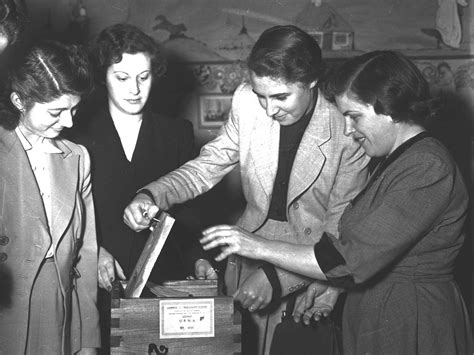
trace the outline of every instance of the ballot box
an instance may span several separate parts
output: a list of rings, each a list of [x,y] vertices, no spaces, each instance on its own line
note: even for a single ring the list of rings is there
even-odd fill
[[[173,221],[169,215],[162,213],[158,219],[134,271],[128,281],[115,281],[111,296],[110,317],[111,321],[110,344],[111,354],[181,354],[185,355],[202,354],[213,354],[217,355],[241,353],[241,323],[239,313],[235,312],[232,298],[219,294],[218,280],[175,280],[156,285],[146,281],[166,239]]]

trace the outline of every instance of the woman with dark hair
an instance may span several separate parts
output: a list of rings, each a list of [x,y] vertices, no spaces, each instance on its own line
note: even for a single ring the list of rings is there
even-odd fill
[[[5,97],[0,101],[0,308],[0,354],[48,354],[95,353],[100,344],[100,336],[96,303],[97,287],[97,249],[93,203],[90,180],[90,161],[86,148],[59,137],[62,130],[72,126],[72,119],[82,95],[90,88],[91,82],[87,59],[79,48],[67,46],[54,42],[35,45],[12,68]]]
[[[338,241],[329,230],[324,232],[319,242],[310,247],[268,240],[257,234],[253,234],[227,226],[213,227],[203,232],[205,249],[221,246],[221,253],[216,260],[235,254],[266,261],[296,273],[323,280],[348,290],[343,316],[344,354],[472,354],[471,330],[465,306],[457,285],[453,279],[454,262],[464,241],[463,226],[468,212],[468,194],[459,170],[445,147],[428,134],[426,128],[439,105],[435,100],[430,98],[428,84],[414,64],[401,54],[388,51],[377,51],[351,59],[338,69],[328,86],[328,92],[345,118],[345,134],[355,140],[370,157],[383,157],[364,189],[346,208],[340,220]],[[303,316],[313,316],[311,310]]]
[[[165,176],[145,186],[125,210],[124,218],[127,224],[135,230],[146,228],[151,221],[142,214],[157,206],[164,209],[193,198],[209,190],[239,164],[246,207],[236,226],[229,228],[258,234],[266,238],[303,244],[312,244],[318,241],[323,231],[328,230],[337,236],[337,223],[344,208],[365,183],[367,158],[357,144],[343,135],[342,118],[334,106],[321,95],[318,85],[322,70],[321,51],[316,41],[309,34],[294,26],[275,26],[263,32],[252,49],[248,61],[251,83],[244,83],[235,91],[229,118],[216,138],[202,148],[200,156]],[[298,291],[307,287],[313,280],[262,262],[234,256],[228,260],[225,279],[227,291],[244,309],[243,354],[269,353],[274,330],[286,306],[286,295],[298,296],[298,302],[302,297]],[[339,291],[320,282],[311,286],[317,295],[325,293],[326,313],[333,307]]]
[[[95,203],[99,245],[98,279],[100,288],[110,291],[117,274],[121,280],[130,277],[148,238],[150,231],[136,233],[123,224],[123,209],[141,187],[180,166],[194,156],[194,138],[191,123],[185,120],[168,118],[153,112],[147,105],[152,86],[166,72],[166,61],[157,43],[137,27],[129,24],[116,24],[104,29],[91,45],[91,56],[100,90],[105,89],[106,97],[100,97],[92,111],[78,111],[76,129],[74,140],[85,145],[91,155],[92,165],[92,184]],[[169,237],[151,273],[149,280],[155,283],[171,280],[184,279],[190,275],[200,278],[217,278],[217,274],[208,261],[198,241],[201,226],[191,208],[180,206],[171,213],[177,218]],[[110,312],[109,295],[99,290],[100,307],[104,316]],[[107,347],[107,319],[101,319],[104,343]]]

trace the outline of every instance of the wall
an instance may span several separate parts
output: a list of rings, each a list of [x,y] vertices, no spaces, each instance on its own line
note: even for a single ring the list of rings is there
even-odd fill
[[[449,103],[443,124],[438,128],[438,132],[456,157],[469,183],[474,172],[474,166],[471,162],[474,93],[474,63],[471,40],[474,33],[473,11],[474,5],[471,1],[460,7],[462,38],[458,49],[447,46],[436,31],[437,0],[340,0],[322,1],[321,7],[315,8],[309,0],[86,0],[80,2],[87,11],[87,18],[78,17],[79,0],[27,0],[32,17],[33,32],[39,36],[54,34],[65,39],[76,36],[78,40],[88,40],[104,27],[119,21],[126,21],[137,25],[162,43],[170,59],[169,72],[154,94],[154,106],[161,111],[190,120],[194,125],[199,146],[215,136],[225,117],[233,90],[247,76],[242,63],[259,34],[266,28],[276,24],[295,24],[308,31],[343,32],[348,34],[351,43],[343,50],[324,50],[323,55],[332,66],[349,57],[366,51],[383,48],[401,50],[415,60],[432,87],[433,92],[442,93]],[[211,221],[221,222],[234,221],[243,204],[239,188],[239,176],[236,170],[216,188],[214,195],[205,196]],[[473,270],[470,260],[471,251],[461,259],[461,269]],[[473,276],[468,272],[461,275],[466,295]]]

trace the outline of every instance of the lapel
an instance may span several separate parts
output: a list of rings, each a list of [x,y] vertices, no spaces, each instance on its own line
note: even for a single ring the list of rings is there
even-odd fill
[[[263,110],[259,110],[256,118],[254,127],[251,133],[250,142],[250,156],[254,164],[254,168],[253,173],[261,185],[262,189],[266,196],[268,202],[272,192],[276,175],[278,163],[278,158],[280,127],[278,123],[266,115]],[[254,176],[249,176],[252,181]],[[250,170],[249,174],[253,174]]]
[[[294,161],[290,177],[288,193],[288,205],[312,184],[318,176],[326,159],[323,146],[331,137],[330,124],[331,117],[328,102],[319,91],[318,100],[313,115],[304,133]]]
[[[5,178],[7,188],[12,192],[7,195],[13,196],[17,201],[11,201],[18,219],[17,225],[23,226],[23,230],[34,231],[33,242],[37,245],[43,246],[46,251],[50,244],[49,230],[46,215],[38,186],[26,153],[21,143],[14,130],[9,131],[0,127],[0,159],[1,175]],[[31,225],[31,219],[35,220],[38,223]]]
[[[62,154],[50,154],[52,168],[51,175],[51,201],[52,205],[51,228],[51,234],[54,241],[58,244],[65,230],[71,221],[73,210],[75,206],[75,198],[76,190],[81,188],[77,185],[79,180],[78,173],[79,155],[73,154],[69,148],[59,139],[56,141],[58,146],[63,152]]]

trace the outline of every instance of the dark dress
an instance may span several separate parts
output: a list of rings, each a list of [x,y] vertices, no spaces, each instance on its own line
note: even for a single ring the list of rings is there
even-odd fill
[[[151,231],[133,232],[123,221],[123,212],[140,188],[175,169],[194,156],[194,137],[191,123],[184,120],[172,119],[155,114],[145,110],[136,146],[131,161],[127,160],[108,108],[102,107],[89,117],[78,118],[78,126],[72,136],[75,141],[86,146],[90,154],[92,163],[92,185],[95,204],[99,243],[114,256],[122,267],[127,278],[130,276]],[[194,274],[194,261],[205,256],[198,241],[199,220],[189,208],[182,206],[170,212],[177,220],[148,280],[158,283],[164,280],[183,279],[188,275]]]
[[[330,281],[349,288],[343,315],[343,341],[345,354],[443,354],[472,354],[471,330],[467,312],[458,287],[453,278],[454,262],[464,241],[463,226],[468,212],[468,194],[459,170],[445,148],[437,140],[423,133],[402,144],[378,167],[365,190],[347,207],[340,221],[340,241],[325,234],[315,248],[315,254],[322,269]]]

